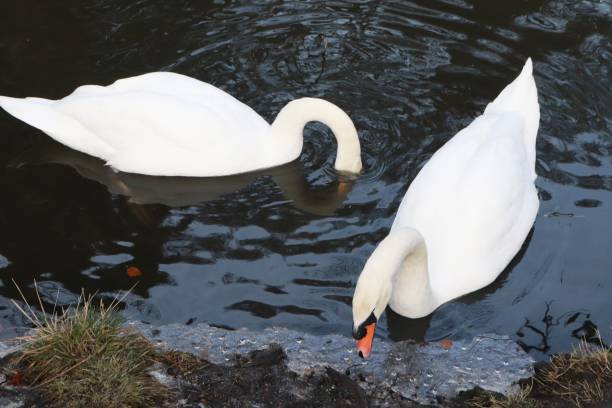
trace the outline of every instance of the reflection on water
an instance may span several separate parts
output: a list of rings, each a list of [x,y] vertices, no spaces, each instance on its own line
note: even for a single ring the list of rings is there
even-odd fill
[[[531,322],[528,318],[515,334],[519,338],[518,343],[527,351],[538,351],[542,353],[548,352],[551,347],[549,340],[553,330],[557,326],[571,327],[571,336],[579,340],[584,340],[591,343],[602,345],[602,340],[599,335],[599,328],[591,321],[589,313],[579,312],[566,313],[556,318],[550,315],[550,308],[551,304],[547,302],[545,311],[541,320],[537,322]]]
[[[216,2],[141,0],[130,4],[116,0],[45,2],[4,0],[0,12],[0,95],[61,97],[83,83],[108,84],[118,78],[155,70],[171,70],[205,80],[233,94],[270,120],[287,101],[302,96],[324,97],[348,110],[362,137],[364,172],[357,180],[340,180],[333,170],[335,143],[325,126],[309,125],[300,161],[280,168],[218,181],[212,180],[166,180],[114,173],[97,161],[48,142],[45,136],[0,112],[0,301],[18,297],[10,279],[29,289],[35,277],[40,282],[46,303],[70,303],[81,288],[110,297],[139,283],[125,301],[125,313],[152,322],[208,322],[219,326],[260,328],[279,325],[315,332],[350,332],[352,287],[367,257],[387,233],[404,191],[424,163],[448,138],[472,120],[518,71],[528,55],[534,59],[541,106],[537,169],[541,208],[528,245],[493,286],[441,307],[431,317],[412,322],[389,313],[379,333],[392,339],[458,337],[489,331],[511,334],[536,356],[569,348],[580,336],[590,337],[596,328],[610,341],[612,268],[612,146],[609,81],[612,56],[612,3],[594,0],[541,0],[499,3],[485,0],[342,1]],[[1,324],[8,327],[11,314],[4,309]],[[129,266],[139,267],[142,276],[129,276]]]
[[[304,170],[302,164],[298,161],[266,170],[231,176],[204,178],[182,177],[157,177],[117,172],[100,160],[51,141],[42,143],[30,149],[12,161],[9,166],[21,167],[26,165],[55,163],[71,167],[84,177],[105,185],[111,194],[127,196],[129,202],[142,205],[149,204],[161,204],[171,207],[183,207],[217,199],[240,190],[258,178],[268,176],[272,179],[296,208],[318,215],[330,215],[339,207],[352,187],[354,180],[347,177],[336,179],[323,188],[312,187],[304,180]],[[146,212],[146,209],[133,206],[136,211]]]

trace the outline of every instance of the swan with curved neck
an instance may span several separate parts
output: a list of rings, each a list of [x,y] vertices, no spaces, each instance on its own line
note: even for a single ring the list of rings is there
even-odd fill
[[[156,72],[119,80],[107,87],[91,85],[82,86],[63,99],[21,98],[0,97],[0,107],[17,118],[41,130],[59,142],[71,148],[102,159],[116,169],[125,172],[159,176],[183,176],[202,177],[232,175],[277,166],[297,159],[302,151],[304,126],[311,121],[319,121],[330,127],[337,141],[336,170],[349,173],[359,173],[361,169],[360,146],[357,132],[349,116],[334,104],[318,98],[301,98],[288,103],[280,112],[271,126],[252,109],[225,92],[209,84],[183,75],[166,72]]]
[[[485,112],[441,147],[421,170],[408,189],[401,203],[389,234],[376,248],[366,263],[357,282],[353,300],[353,332],[360,354],[366,358],[371,352],[376,322],[387,306],[404,317],[417,318],[428,315],[443,303],[484,287],[494,281],[520,249],[534,222],[539,205],[535,184],[535,145],[539,121],[539,107],[531,60],[528,59],[520,75],[486,108]]]

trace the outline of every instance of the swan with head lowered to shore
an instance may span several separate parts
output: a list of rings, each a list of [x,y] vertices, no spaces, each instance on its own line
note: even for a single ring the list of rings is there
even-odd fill
[[[335,169],[348,173],[359,173],[362,167],[358,135],[352,121],[344,111],[332,103],[316,98],[302,98],[289,102],[280,112],[271,125],[252,109],[225,92],[207,83],[179,74],[167,72],[156,72],[119,80],[107,87],[92,85],[82,86],[63,99],[53,100],[31,97],[22,99],[0,96],[0,107],[15,117],[41,130],[57,141],[71,148],[101,159],[114,168],[124,172],[158,176],[182,176],[203,177],[233,175],[273,167],[293,161],[300,155],[303,144],[303,128],[310,121],[321,121],[332,130],[337,142]]]
[[[367,261],[358,279],[353,299],[353,332],[359,352],[366,358],[371,353],[375,324],[387,306],[404,317],[417,318],[428,315],[445,302],[487,286],[494,281],[519,251],[535,220],[539,205],[535,181],[535,147],[540,115],[536,86],[532,73],[532,61],[528,59],[519,76],[502,91],[471,124],[459,132],[435,153],[412,182],[401,203],[388,236],[382,240]]]

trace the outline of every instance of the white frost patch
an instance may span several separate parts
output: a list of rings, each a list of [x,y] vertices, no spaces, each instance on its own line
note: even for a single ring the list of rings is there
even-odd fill
[[[149,374],[156,380],[161,384],[171,388],[175,386],[175,378],[163,372],[163,368],[161,367],[154,367],[156,368],[150,371],[149,370]]]
[[[11,262],[5,257],[1,255],[0,256],[0,269],[7,267]]]
[[[128,262],[134,259],[132,255],[125,253],[118,253],[120,254],[108,255],[98,255],[91,257],[91,261],[95,263],[102,264],[117,265]]]

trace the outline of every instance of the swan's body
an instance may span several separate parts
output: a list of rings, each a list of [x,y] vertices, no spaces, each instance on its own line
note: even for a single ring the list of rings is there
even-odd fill
[[[331,128],[338,142],[337,170],[356,173],[361,170],[360,149],[357,133],[350,118],[338,107],[321,99],[304,98],[293,101],[283,108],[271,126],[252,109],[225,92],[211,85],[183,75],[166,72],[157,72],[119,80],[106,87],[91,85],[79,87],[71,95],[59,100],[0,97],[0,106],[12,115],[41,130],[64,145],[104,160],[114,168],[126,172],[151,175],[204,177],[237,174],[276,166],[295,160],[301,152],[303,127],[308,121],[321,121]]]
[[[532,74],[532,62],[528,60],[519,76],[486,108],[485,112],[438,150],[421,170],[410,186],[401,203],[389,235],[382,241],[368,260],[358,281],[353,301],[354,328],[357,332],[372,313],[377,320],[387,304],[396,312],[407,317],[416,318],[428,315],[443,303],[486,286],[494,281],[517,253],[532,227],[538,210],[539,203],[535,184],[535,144],[539,121],[539,109],[536,86]]]

